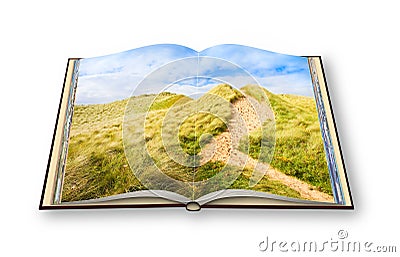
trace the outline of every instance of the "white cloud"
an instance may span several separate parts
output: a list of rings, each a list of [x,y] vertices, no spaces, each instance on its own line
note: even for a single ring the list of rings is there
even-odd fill
[[[220,83],[211,83],[200,87],[192,85],[186,84],[174,84],[166,88],[165,92],[166,91],[178,94],[182,94],[190,97],[194,99],[198,99],[202,95],[207,92],[215,86],[219,84]]]
[[[260,84],[272,92],[304,95],[309,96],[313,95],[307,62],[305,58],[278,54],[254,48],[232,45],[217,46],[206,50],[200,53],[200,60],[196,51],[187,48],[174,45],[155,45],[132,50],[117,54],[101,57],[84,59],[81,61],[76,100],[77,104],[105,103],[129,97],[133,94],[158,93],[164,90],[167,85],[173,85],[167,91],[189,95],[195,93],[203,93],[219,83],[227,83],[239,88],[249,84]],[[202,76],[213,80],[202,80],[202,83],[195,85],[186,78]],[[211,58],[203,56],[216,56]]]
[[[191,56],[197,56],[197,53],[188,48],[172,45],[155,45],[132,50],[116,54],[100,57],[82,59],[79,70],[78,87],[76,94],[76,103],[81,104],[104,103],[129,97],[134,91],[138,84],[149,74],[163,65],[181,58],[185,58]]]
[[[95,76],[95,75],[88,77],[84,76],[79,78],[78,85],[76,93],[76,104],[86,104],[105,103],[114,101],[124,99],[130,96],[138,83],[143,78],[136,76],[122,76],[118,73],[113,73],[111,74],[103,75]]]
[[[263,78],[258,78],[259,83],[268,90],[276,94],[294,94],[312,97],[314,96],[313,90],[310,78],[301,74],[292,73],[294,74],[283,75],[279,76],[274,76]]]

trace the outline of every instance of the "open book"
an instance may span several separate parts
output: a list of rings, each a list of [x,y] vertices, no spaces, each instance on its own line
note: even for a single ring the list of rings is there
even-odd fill
[[[280,54],[241,45],[218,45],[199,52],[183,46],[163,44],[148,46],[110,55],[92,58],[69,59],[50,154],[40,205],[40,209],[67,208],[150,207],[185,207],[189,210],[222,207],[285,208],[353,208],[352,201],[320,57],[303,57]]]

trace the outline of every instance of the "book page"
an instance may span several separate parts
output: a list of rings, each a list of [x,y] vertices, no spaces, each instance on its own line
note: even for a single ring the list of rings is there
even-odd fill
[[[179,45],[154,45],[107,56],[81,59],[73,115],[70,128],[61,199],[64,204],[119,197],[131,197],[140,192],[149,192],[153,195],[183,203],[197,200],[204,203],[217,199],[220,195],[232,196],[233,192],[250,192],[249,194],[290,201],[335,203],[319,121],[316,102],[307,58],[280,54],[250,47],[235,45],[222,45],[209,48],[200,52]]]

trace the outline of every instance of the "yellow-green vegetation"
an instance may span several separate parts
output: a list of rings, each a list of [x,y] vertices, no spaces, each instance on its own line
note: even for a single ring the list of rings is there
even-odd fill
[[[74,108],[74,114],[71,128],[62,197],[62,201],[69,201],[90,199],[132,191],[144,189],[140,182],[134,177],[128,165],[124,152],[122,141],[122,122],[126,100],[106,104],[88,105],[76,105]],[[139,101],[145,101],[147,97],[143,97]]]
[[[167,92],[163,92],[159,94],[158,94],[152,103],[148,111],[152,111],[165,109],[169,108],[179,101],[180,105],[187,102],[191,100],[191,99],[185,96],[181,95],[179,95]],[[132,106],[134,105],[130,105],[130,107]]]
[[[209,162],[197,168],[201,147],[213,137],[227,130],[226,125],[231,117],[230,104],[244,95],[227,85],[222,84],[212,89],[206,94],[195,100],[184,96],[166,92],[158,95],[143,95],[107,104],[75,105],[71,129],[62,198],[64,202],[97,198],[146,189],[144,185],[135,177],[130,166],[143,167],[142,175],[149,174],[148,180],[157,180],[151,172],[155,164],[166,175],[179,181],[188,182],[201,182],[213,178],[213,182],[204,187],[193,188],[193,198],[214,190],[221,189],[221,185],[232,188],[257,190],[290,197],[300,198],[299,193],[277,181],[268,180],[265,176],[254,188],[249,188],[250,170],[245,170],[232,185],[225,185],[231,176],[236,178],[238,167],[227,167],[225,172],[221,172],[225,164],[221,162]],[[316,186],[321,190],[330,193],[329,180],[314,102],[309,98],[285,95],[274,95],[266,91],[275,114],[277,130],[275,154],[271,166]],[[122,130],[124,116],[127,103],[134,114],[130,124],[133,124],[131,139],[138,138],[138,142],[144,142],[146,147],[137,151],[131,151],[137,159],[137,163],[129,165],[123,143]],[[257,158],[262,135],[261,130],[251,133],[249,155]],[[252,86],[246,86],[242,91],[259,100],[261,96],[252,91]],[[162,188],[180,193],[175,183]],[[171,155],[180,151],[182,160],[171,159]],[[140,162],[146,160],[146,165]]]
[[[145,137],[147,148],[155,163],[164,173],[173,178],[183,181],[193,181],[193,175],[196,171],[195,166],[198,166],[199,156],[196,155],[201,151],[201,146],[207,143],[210,138],[225,131],[227,127],[226,124],[229,120],[231,115],[230,102],[241,97],[240,92],[226,85],[223,84],[215,87],[206,94],[196,100],[188,101],[178,101],[170,108],[154,111],[150,111],[147,115],[145,125]],[[168,154],[165,148],[171,150],[170,155],[184,150],[174,161]],[[160,102],[157,97],[152,106],[156,102]],[[178,138],[173,137],[177,134]],[[179,144],[174,143],[179,142]]]
[[[62,201],[73,201],[98,198],[128,192],[146,189],[134,175],[130,168],[125,155],[122,137],[122,124],[127,103],[131,101],[129,107],[134,108],[133,112],[146,116],[144,126],[144,137],[148,151],[157,167],[165,174],[180,181],[193,181],[196,169],[177,163],[167,155],[160,128],[164,125],[163,129],[165,134],[174,134],[168,129],[180,128],[178,136],[181,147],[192,159],[200,150],[200,143],[205,144],[209,135],[217,135],[226,129],[225,123],[229,120],[230,116],[229,102],[238,98],[240,93],[226,85],[219,85],[209,93],[196,100],[191,99],[185,96],[165,92],[157,95],[143,95],[124,100],[106,104],[82,105],[75,105],[71,128],[63,191]],[[185,120],[184,118],[188,111],[195,113]],[[168,115],[168,124],[163,124],[164,118]],[[196,113],[198,110],[208,110],[202,113]],[[143,122],[136,125],[143,126]]]
[[[260,191],[278,195],[296,198],[301,198],[300,194],[296,191],[276,180],[271,180],[265,176],[253,187],[250,187],[249,184],[250,178],[252,174],[252,170],[246,168],[237,172],[233,171],[234,167],[229,167],[231,174],[235,175],[239,174],[231,185],[226,185],[227,188],[232,189],[239,189]],[[225,166],[225,163],[218,161],[214,162],[209,162],[198,168],[195,173],[196,181],[203,181],[215,176],[220,173]],[[219,183],[224,183],[224,179],[223,177],[216,181]],[[229,170],[227,173],[229,174]],[[235,168],[239,169],[238,167]]]
[[[122,140],[122,125],[125,109],[128,99],[105,104],[83,105],[76,105],[74,108],[74,114],[71,127],[67,161],[62,196],[62,201],[73,201],[91,199],[134,191],[146,189],[137,179],[132,172],[126,159]],[[155,110],[172,105],[174,101],[182,100],[186,96],[164,93],[159,95],[152,107]],[[146,113],[154,99],[154,95],[142,95],[130,99],[136,103],[132,106],[137,113]]]
[[[314,186],[319,190],[328,194],[332,194],[329,174],[319,124],[315,101],[313,98],[293,95],[275,95],[264,89],[275,115],[276,131],[276,140],[274,156],[270,165],[287,174],[309,183]],[[257,159],[260,151],[262,136],[261,130],[250,133],[249,144],[249,155]],[[242,88],[244,93],[257,99],[262,100],[260,95],[255,93],[255,86],[249,85]],[[259,161],[263,161],[262,155]]]
[[[239,91],[233,88],[229,85],[225,84],[222,84],[215,87],[208,91],[206,95],[202,97],[207,97],[207,95],[211,95],[210,94],[218,96],[232,103],[233,102],[243,96]]]
[[[221,84],[211,89],[211,90],[191,104],[191,106],[186,108],[191,108],[193,112],[193,115],[189,115],[181,124],[179,132],[179,140],[184,151],[190,155],[197,155],[201,150],[201,145],[208,143],[211,138],[227,130],[227,126],[226,124],[229,120],[231,116],[230,103],[244,96],[239,91],[226,84]]]
[[[201,145],[206,145],[212,137],[221,133],[227,129],[227,127],[224,122],[220,118],[208,113],[196,113],[185,119],[180,128],[179,132],[179,136],[180,144],[182,148],[187,154],[192,155],[197,155],[201,150]]]
[[[161,130],[165,116],[168,114],[168,109],[161,109],[163,110],[152,111],[148,112],[145,121],[145,127],[144,129],[146,149],[154,162],[154,164],[168,176],[177,180],[186,182],[188,181],[192,181],[193,175],[193,168],[189,165],[185,165],[187,160],[182,159],[179,163],[173,160],[166,150],[166,149],[171,149],[172,147],[168,145],[168,142],[164,142],[162,136],[162,132],[171,135],[177,135],[168,129],[174,130],[176,126],[167,126],[165,129]],[[180,108],[176,105],[174,109],[177,115],[172,115],[170,116],[177,119],[175,120],[168,120],[173,124],[177,124],[179,120],[179,112]],[[139,157],[138,162],[142,161]]]
[[[269,179],[265,176],[253,187],[249,187],[249,183],[252,171],[245,168],[239,176],[229,188],[232,189],[241,189],[259,191],[278,195],[295,198],[302,199],[300,193],[293,189],[276,180]]]

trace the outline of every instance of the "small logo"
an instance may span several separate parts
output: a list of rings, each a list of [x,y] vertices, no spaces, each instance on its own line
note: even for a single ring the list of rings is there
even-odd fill
[[[345,230],[339,230],[337,234],[339,239],[344,239],[348,237],[348,232]]]

